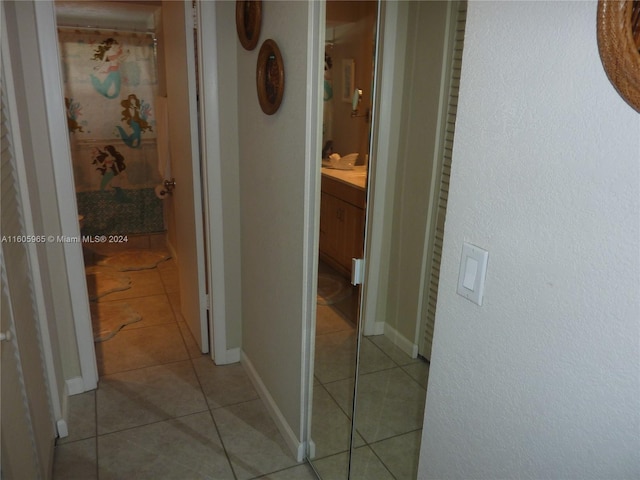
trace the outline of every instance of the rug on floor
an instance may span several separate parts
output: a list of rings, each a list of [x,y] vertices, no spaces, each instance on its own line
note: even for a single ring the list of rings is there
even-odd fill
[[[111,293],[126,290],[131,288],[131,278],[127,275],[106,267],[92,266],[85,269],[86,280],[89,300],[94,301]]]
[[[349,283],[342,277],[327,273],[319,273],[318,276],[317,299],[317,303],[321,305],[331,305],[346,299],[352,295],[352,289]]]
[[[144,250],[129,250],[112,255],[98,261],[98,264],[111,267],[119,271],[130,271],[151,269],[156,268],[158,264],[172,258],[169,254],[163,252]]]
[[[108,340],[116,335],[125,326],[142,320],[141,315],[132,308],[129,304],[123,303],[101,303],[91,302],[90,306],[94,338],[94,342],[102,342]]]

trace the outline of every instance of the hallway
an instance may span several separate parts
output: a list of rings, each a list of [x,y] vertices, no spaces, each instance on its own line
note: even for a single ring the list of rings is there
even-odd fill
[[[208,355],[201,354],[180,313],[176,264],[172,258],[152,269],[125,272],[131,279],[131,288],[100,297],[99,304],[128,303],[143,319],[128,325],[110,339],[96,344],[100,382],[97,390],[69,397],[69,436],[58,440],[55,448],[54,479],[200,479],[230,480],[269,479],[316,479],[310,467],[296,462],[241,365],[216,366]]]

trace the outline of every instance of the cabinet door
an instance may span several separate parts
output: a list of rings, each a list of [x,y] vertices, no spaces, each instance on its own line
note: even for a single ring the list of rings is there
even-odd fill
[[[347,274],[351,273],[351,259],[362,257],[363,249],[364,223],[364,210],[329,194],[322,192],[321,197],[320,230],[320,250],[323,255],[330,257],[337,267]]]
[[[337,198],[323,192],[321,195],[320,234],[320,251],[337,261],[339,261],[340,256],[342,228],[341,215],[341,205],[343,202]]]
[[[343,201],[341,207],[343,211],[341,224],[342,230],[340,251],[341,253],[340,261],[350,272],[352,258],[360,258],[363,256],[364,236],[364,210]]]

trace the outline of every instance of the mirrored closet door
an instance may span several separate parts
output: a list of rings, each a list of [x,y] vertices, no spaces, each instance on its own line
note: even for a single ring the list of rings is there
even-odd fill
[[[440,252],[442,244],[464,32],[466,2],[422,1],[380,2],[328,2],[325,59],[325,86],[319,284],[309,459],[320,479],[416,479],[417,472],[438,288]],[[341,175],[352,181],[358,174],[358,166],[365,172],[364,208],[368,221],[356,224],[364,236],[349,254],[356,256],[363,252],[368,265],[361,291],[352,286],[348,301],[324,302],[320,293],[323,273],[348,275],[334,260],[323,236],[345,226],[348,222],[332,226],[329,220],[337,207],[330,202],[344,192],[326,189]],[[347,134],[353,143],[346,147],[339,135],[346,132],[345,126],[366,125]],[[353,166],[336,163],[351,153],[358,153],[359,160]],[[348,39],[354,43],[349,51],[340,43]],[[349,6],[358,9],[359,15],[342,10]],[[366,80],[360,75],[368,56]],[[357,200],[350,197],[340,199],[351,205]],[[396,143],[388,141],[395,135]]]

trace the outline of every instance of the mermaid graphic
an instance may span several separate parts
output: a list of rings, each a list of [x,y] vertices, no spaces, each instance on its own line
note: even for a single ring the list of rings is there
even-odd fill
[[[72,98],[65,97],[65,103],[67,114],[68,129],[70,133],[74,133],[77,131],[84,133],[82,126],[78,122],[78,118],[81,114],[81,110],[79,102],[74,102]]]
[[[121,126],[115,126],[120,136],[126,145],[132,148],[139,148],[141,145],[141,134],[147,130],[153,131],[151,125],[146,121],[150,114],[150,105],[137,98],[136,94],[130,94],[127,98],[120,102],[123,108],[121,120],[127,123],[131,129],[131,133],[127,133]]]
[[[124,182],[122,178],[126,176],[123,172],[126,168],[124,156],[111,145],[106,145],[103,150],[96,148],[93,155],[93,164],[98,165],[96,169],[102,173],[102,179],[100,189],[102,192],[108,186],[112,187],[114,191],[114,198],[117,203],[131,203],[131,199],[126,194],[122,186]]]
[[[92,83],[96,91],[108,99],[112,99],[118,97],[120,93],[121,81],[120,65],[129,54],[129,52],[124,52],[119,43],[113,38],[108,38],[98,45],[94,52],[93,60],[102,62],[94,68],[103,80],[92,74],[90,75]]]
[[[104,149],[96,148],[93,153],[93,160],[92,164],[97,166],[96,170],[100,172],[102,175],[100,190],[104,190],[112,181],[115,177],[121,174],[126,168],[124,156],[111,145],[106,145]],[[111,185],[117,189],[118,187]]]

